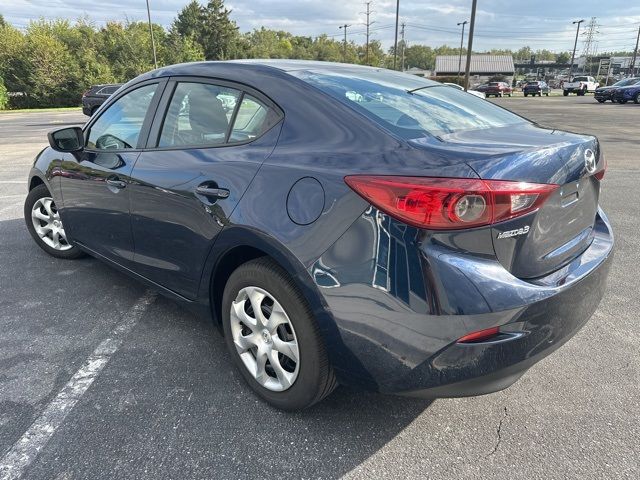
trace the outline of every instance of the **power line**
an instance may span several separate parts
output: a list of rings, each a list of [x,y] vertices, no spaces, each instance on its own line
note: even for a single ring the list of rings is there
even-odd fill
[[[370,66],[369,56],[369,52],[370,30],[370,26],[376,21],[370,21],[370,15],[373,13],[370,8],[372,1],[367,1],[369,2],[365,2],[366,8],[366,12],[360,12],[365,13],[366,17],[366,24],[365,22],[366,30],[366,44],[365,63]]]
[[[401,52],[401,71],[405,72],[405,24],[406,26],[405,22],[401,23],[401,44],[402,48]]]
[[[344,29],[344,35],[343,54],[343,60],[346,64],[347,48],[347,28],[351,26],[350,24],[346,24],[339,26],[339,29]]]
[[[589,64],[589,72],[591,75],[591,65],[589,61],[592,56],[596,54],[597,48],[597,42],[596,37],[599,33],[598,26],[596,21],[596,17],[592,17],[587,27],[587,30],[582,34],[586,36],[585,37],[583,53],[582,57],[585,57],[585,62],[583,66],[583,73],[585,73],[586,65]]]

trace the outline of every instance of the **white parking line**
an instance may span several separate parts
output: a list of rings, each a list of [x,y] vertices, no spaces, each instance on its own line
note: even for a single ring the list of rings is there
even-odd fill
[[[27,467],[32,463],[49,440],[60,426],[82,396],[86,392],[113,355],[122,345],[125,335],[131,331],[155,298],[155,294],[147,291],[126,314],[123,321],[113,330],[108,338],[102,341],[81,367],[72,377],[53,400],[46,406],[42,413],[22,436],[5,455],[0,462],[0,480],[15,480],[21,477]]]

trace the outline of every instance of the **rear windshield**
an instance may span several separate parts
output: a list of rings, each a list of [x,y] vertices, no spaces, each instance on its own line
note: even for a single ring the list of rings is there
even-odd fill
[[[456,89],[412,75],[386,70],[345,69],[336,71],[324,71],[301,70],[289,72],[351,107],[402,138],[409,139],[423,137],[427,135],[437,136],[461,131],[486,129],[526,123],[524,119],[485,100]],[[412,93],[407,92],[419,88]]]
[[[575,77],[573,81],[575,82],[582,81],[588,81],[588,78],[586,77]]]

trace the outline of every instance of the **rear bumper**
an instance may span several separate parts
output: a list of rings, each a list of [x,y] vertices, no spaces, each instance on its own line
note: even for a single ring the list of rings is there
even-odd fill
[[[418,367],[404,380],[404,384],[427,384],[426,388],[410,389],[397,392],[405,395],[429,398],[471,396],[486,394],[501,390],[513,384],[533,365],[556,350],[576,334],[587,322],[601,301],[613,256],[609,254],[583,278],[555,295],[526,307],[500,328],[501,335],[498,340],[473,344],[454,343]]]
[[[373,267],[358,274],[351,268],[344,272],[328,268],[332,260],[330,251],[314,265],[312,272],[336,323],[337,333],[327,342],[332,363],[341,382],[387,393],[434,398],[481,395],[505,388],[515,382],[526,370],[570,339],[591,317],[602,297],[613,256],[613,235],[605,215],[600,211],[596,222],[594,239],[589,248],[565,267],[536,281],[525,281],[514,277],[493,259],[467,255],[433,244],[420,243],[420,254],[416,255],[412,247],[418,243],[412,231],[374,213],[378,218],[369,224],[379,224],[378,237],[373,243]],[[500,336],[484,343],[462,344],[456,340],[469,332],[500,326]],[[361,231],[357,237],[360,250],[369,250]]]

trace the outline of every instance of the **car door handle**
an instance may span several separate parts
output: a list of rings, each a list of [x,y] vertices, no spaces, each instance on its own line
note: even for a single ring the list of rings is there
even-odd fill
[[[107,178],[106,181],[107,185],[113,187],[120,189],[125,188],[126,186],[126,182],[116,179],[111,178]]]
[[[230,193],[229,190],[225,189],[211,187],[203,186],[198,186],[196,189],[196,193],[207,197],[212,197],[222,199],[229,197]]]

